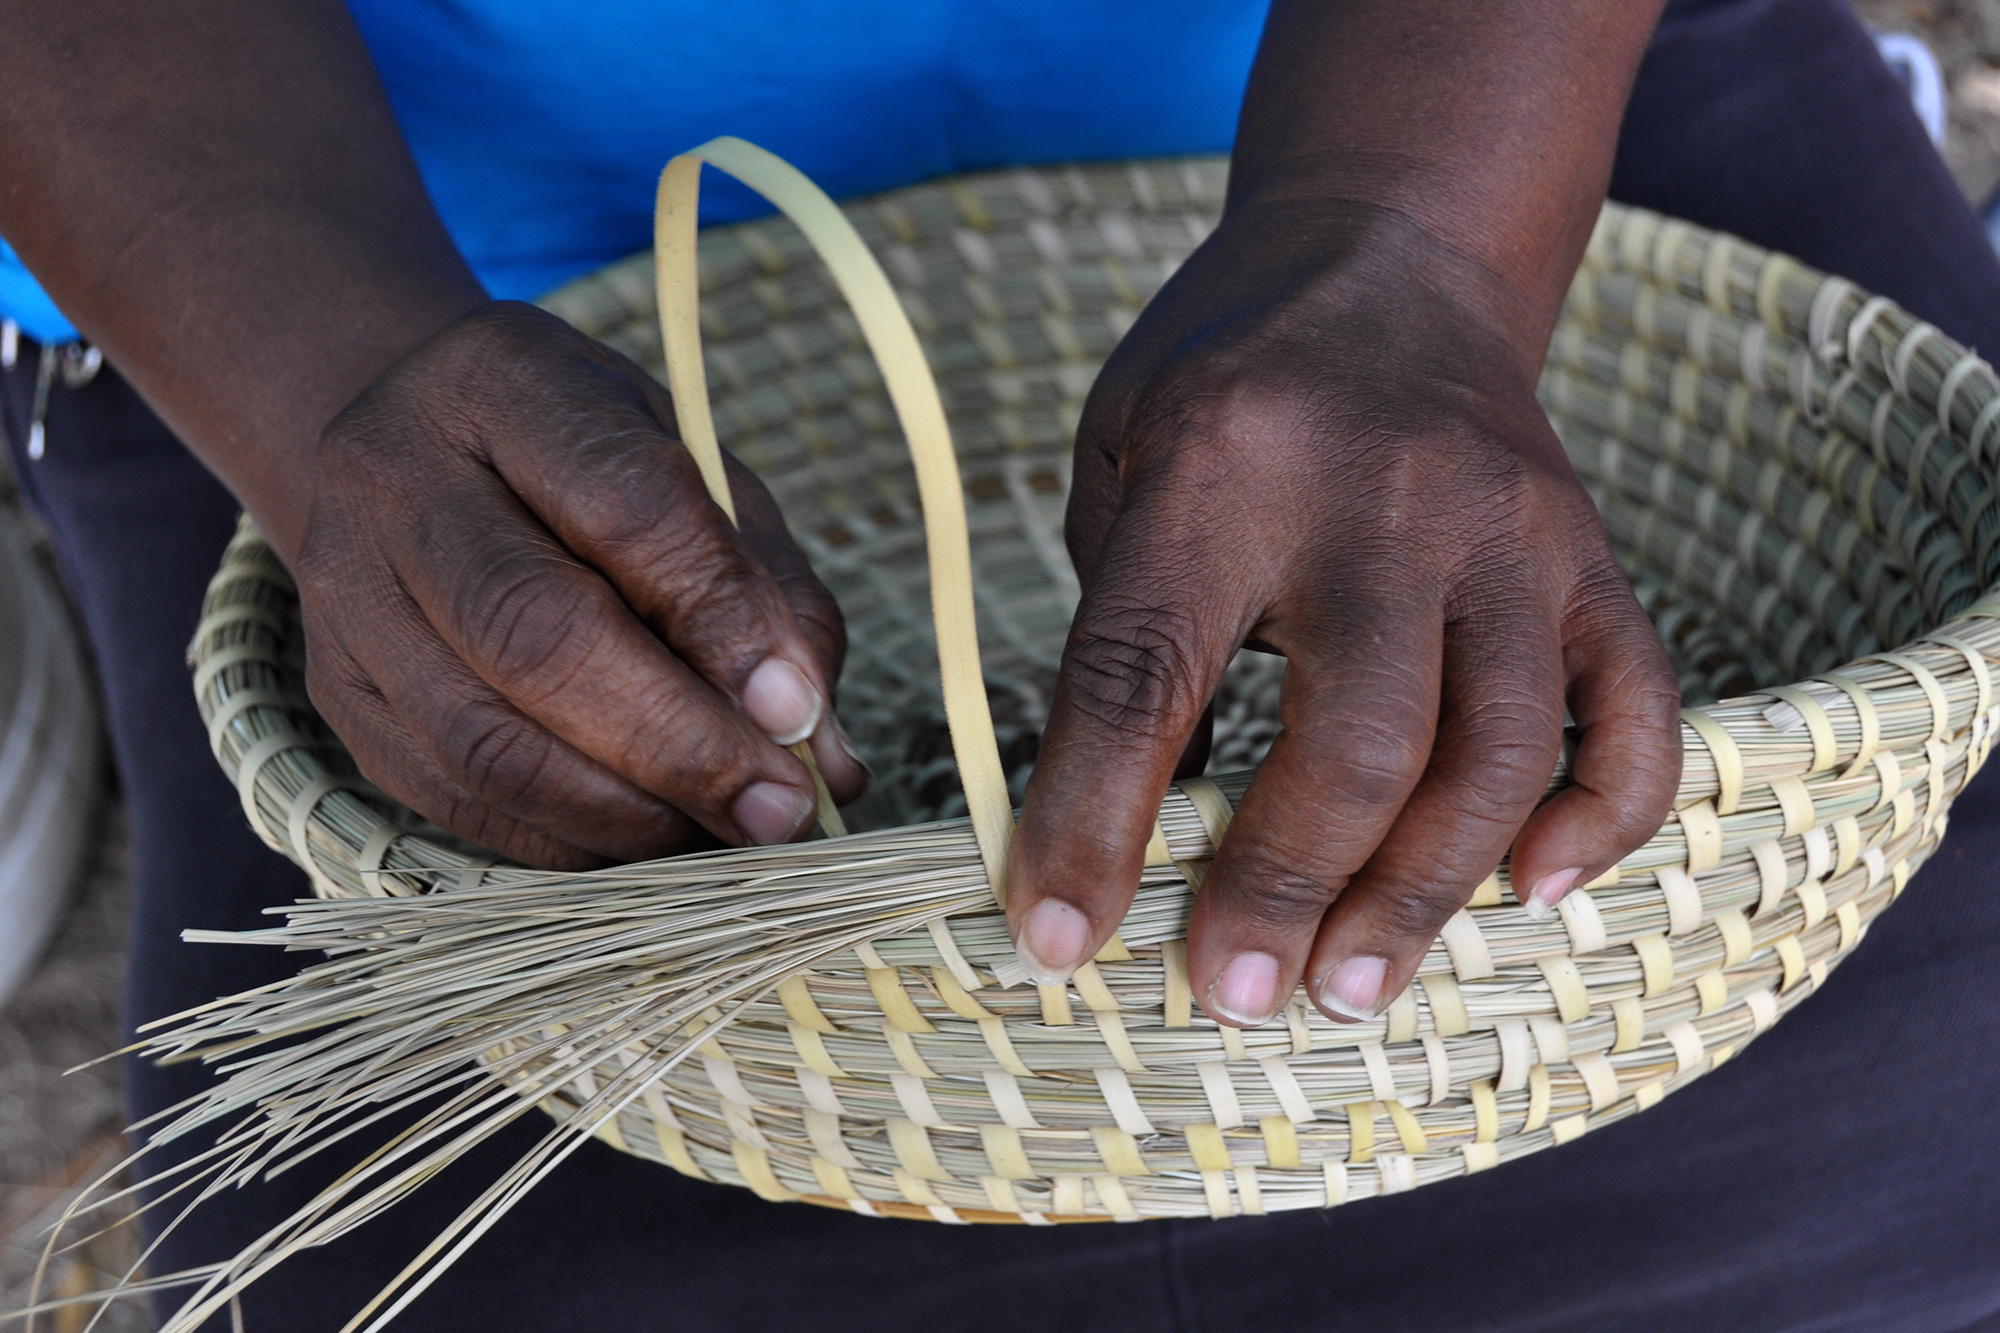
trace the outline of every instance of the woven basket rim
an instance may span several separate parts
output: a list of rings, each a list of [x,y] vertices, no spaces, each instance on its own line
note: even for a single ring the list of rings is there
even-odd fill
[[[1817,987],[1942,838],[1950,800],[1984,761],[2000,723],[1990,669],[2000,655],[2000,520],[1990,475],[2000,440],[2000,382],[1982,360],[1884,300],[1785,257],[1673,219],[1610,204],[1593,236],[1542,383],[1588,484],[1646,560],[1687,559],[1715,587],[1764,580],[1778,593],[1744,615],[1795,617],[1781,647],[1869,642],[1877,624],[1920,629],[1768,687],[1683,712],[1684,767],[1673,813],[1657,836],[1543,922],[1525,917],[1496,871],[1439,936],[1410,990],[1373,1023],[1336,1027],[1297,1003],[1262,1030],[1221,1029],[1192,1007],[1179,942],[1191,896],[1250,774],[1177,782],[1160,810],[1162,844],[1116,942],[1067,989],[1022,987],[969,824],[962,818],[777,848],[724,850],[574,875],[507,867],[393,820],[302,705],[289,579],[246,520],[217,575],[189,656],[209,737],[260,836],[307,868],[320,899],[264,940],[340,951],[314,974],[320,988],[444,967],[478,924],[552,960],[567,929],[659,930],[649,946],[676,960],[657,1029],[517,1026],[476,1052],[491,1072],[574,1128],[693,1174],[852,1211],[950,1221],[1219,1216],[1339,1203],[1494,1166],[1643,1109],[1727,1059]],[[1114,191],[1123,172],[1156,188],[1185,161],[966,176],[844,206],[869,227],[892,228],[886,208],[936,203],[962,229],[1007,203]],[[301,987],[187,1016],[154,1050],[202,1050],[317,1002]],[[1728,544],[1687,518],[1646,527],[1648,485],[1676,505],[1736,517]],[[243,1082],[198,1110],[235,1113],[272,1066],[249,1060]],[[705,234],[704,245],[770,234],[761,220]],[[754,938],[788,941],[740,966],[726,950]],[[609,982],[582,959],[572,997]],[[557,310],[601,296],[573,287],[550,298]],[[1871,615],[1830,622],[1841,597]]]

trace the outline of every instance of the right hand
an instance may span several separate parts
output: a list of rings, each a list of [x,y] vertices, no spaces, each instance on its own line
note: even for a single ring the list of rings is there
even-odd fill
[[[869,779],[830,708],[846,645],[842,617],[754,475],[728,459],[739,532],[707,494],[693,458],[677,438],[668,393],[631,362],[531,306],[495,301],[450,324],[384,373],[328,424],[312,461],[309,518],[291,562],[300,592],[311,699],[369,777],[390,794],[449,830],[527,864],[569,869],[669,855],[703,845],[783,843],[805,835],[817,810],[812,776],[785,746],[806,737],[835,801],[853,800]]]
[[[1239,201],[1136,321],[1102,372],[1081,415],[1066,532],[1083,590],[1010,860],[1009,915],[1031,978],[1064,981],[1125,918],[1170,774],[1200,769],[1201,718],[1235,652],[1247,644],[1287,656],[1277,735],[1238,808],[1191,910],[1186,963],[1195,994],[1218,1022],[1249,1027],[1271,1020],[1301,985],[1333,1021],[1373,1019],[1410,984],[1437,934],[1505,856],[1521,903],[1537,915],[1642,845],[1668,815],[1681,769],[1677,682],[1660,641],[1617,564],[1602,524],[1534,395],[1554,303],[1506,299],[1508,278],[1466,261],[1462,248],[1389,210],[1311,195],[1309,185]],[[1562,748],[1566,704],[1580,730],[1568,786],[1544,802]]]

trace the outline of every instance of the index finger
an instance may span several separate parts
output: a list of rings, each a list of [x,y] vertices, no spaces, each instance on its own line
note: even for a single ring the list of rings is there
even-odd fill
[[[487,490],[477,541],[460,530],[448,541],[434,528],[425,549],[397,563],[413,597],[437,633],[477,674],[523,713],[587,756],[691,816],[732,843],[786,841],[803,831],[817,803],[805,765],[763,733],[749,714],[722,695],[654,635],[603,578],[577,560],[529,514],[500,478],[488,472],[475,483]]]

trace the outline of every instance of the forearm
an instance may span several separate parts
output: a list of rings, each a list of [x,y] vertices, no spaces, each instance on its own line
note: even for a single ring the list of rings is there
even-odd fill
[[[93,0],[34,0],[11,13],[9,41],[0,45],[0,229],[61,306],[259,518],[281,552],[294,552],[310,501],[302,459],[328,420],[386,367],[484,296],[436,217],[378,83],[367,51],[339,0],[218,0],[170,5]]]
[[[1446,0],[1278,0],[1272,11],[1248,89],[1232,167],[1231,203],[1361,210],[1389,218],[1447,249],[1488,316],[1521,335],[1523,364],[1532,372],[1588,236],[1610,172],[1623,106],[1663,0],[1502,0],[1470,6]]]

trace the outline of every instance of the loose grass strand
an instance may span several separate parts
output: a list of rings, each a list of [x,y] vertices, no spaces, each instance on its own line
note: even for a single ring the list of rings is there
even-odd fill
[[[1992,478],[2000,386],[1984,363],[1886,303],[1788,259],[1688,224],[1608,204],[1548,354],[1541,395],[1693,703],[1675,812],[1654,838],[1545,922],[1527,918],[1501,865],[1426,955],[1413,987],[1370,1024],[1332,1025],[1299,999],[1259,1030],[1220,1029],[1191,1004],[1182,945],[1190,902],[1274,726],[1281,662],[1245,657],[1216,701],[1219,776],[1178,783],[1160,808],[1160,845],[1115,942],[1066,988],[1034,988],[1018,968],[942,740],[947,730],[927,626],[924,515],[886,396],[831,280],[787,223],[768,219],[701,235],[701,319],[716,437],[764,475],[854,628],[842,715],[882,778],[839,838],[558,875],[503,865],[434,829],[371,786],[307,705],[295,589],[247,523],[211,587],[189,660],[215,752],[260,836],[307,868],[316,894],[264,930],[189,937],[311,955],[297,976],[146,1025],[145,1055],[212,1066],[215,1082],[147,1122],[150,1145],[207,1144],[147,1184],[180,1209],[383,1137],[303,1208],[227,1263],[200,1272],[164,1333],[188,1333],[292,1254],[359,1227],[537,1108],[554,1122],[523,1158],[482,1191],[347,1327],[383,1329],[587,1138],[770,1198],[951,1224],[1221,1217],[1336,1205],[1497,1166],[1642,1110],[1728,1059],[1817,989],[1940,842],[1951,800],[1986,759],[1994,733],[2000,531]],[[987,174],[902,190],[843,209],[912,312],[956,435],[991,729],[1013,793],[1029,766],[1077,588],[1059,543],[1070,431],[1096,363],[1220,213],[1223,163],[1196,159]],[[641,255],[550,297],[551,309],[659,371],[651,263]],[[61,1226],[113,1198],[107,1180]]]

